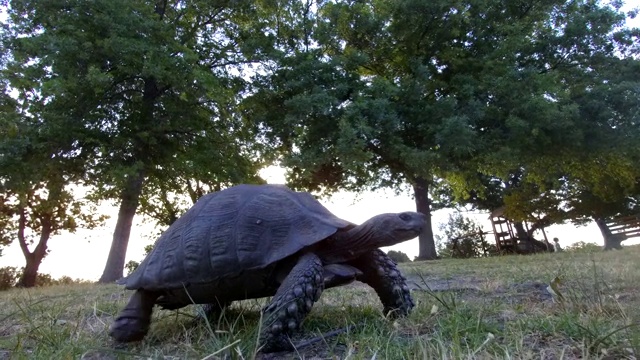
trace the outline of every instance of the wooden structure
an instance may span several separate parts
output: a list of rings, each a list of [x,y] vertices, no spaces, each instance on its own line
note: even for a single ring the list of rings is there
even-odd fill
[[[500,207],[492,212],[489,217],[492,224],[493,231],[495,238],[497,251],[500,253],[529,253],[539,251],[537,248],[549,248],[550,246],[545,232],[543,228],[538,229],[542,232],[544,238],[544,242],[534,239],[529,235],[530,239],[521,239],[518,234],[512,221],[505,216],[505,207]],[[527,222],[523,222],[526,232],[530,232],[529,226]]]
[[[499,253],[503,253],[516,252],[518,238],[514,232],[512,224],[504,215],[504,208],[498,208],[491,213],[490,218],[496,242],[496,248]]]
[[[640,236],[640,213],[635,215],[617,217],[609,220],[605,222],[607,226],[613,235],[622,240],[626,239]]]

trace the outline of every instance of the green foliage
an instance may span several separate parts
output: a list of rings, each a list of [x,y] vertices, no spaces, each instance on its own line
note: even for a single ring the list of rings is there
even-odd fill
[[[411,261],[407,254],[404,253],[404,252],[392,250],[388,250],[387,254],[391,259],[397,263],[402,263]]]
[[[149,254],[153,250],[154,244],[149,244],[144,247],[144,253],[143,255],[145,256]]]
[[[507,156],[505,171],[519,165],[519,156],[556,154],[558,144],[570,151],[582,142],[575,103],[561,100],[564,74],[576,64],[587,66],[592,56],[612,57],[616,48],[609,43],[609,36],[615,33],[616,45],[623,47],[634,34],[614,29],[625,17],[613,8],[592,6],[586,2],[565,2],[538,3],[529,7],[495,7],[489,2],[411,2],[369,1],[354,3],[337,1],[320,6],[314,34],[319,47],[299,51],[280,60],[281,66],[264,88],[262,103],[276,105],[280,116],[271,118],[267,113],[263,118],[284,146],[296,146],[286,159],[293,169],[291,174],[328,187],[374,185],[389,186],[419,177],[429,179],[443,171],[454,170],[473,154],[480,153],[499,171],[491,153],[498,152],[495,161]],[[577,18],[588,23],[599,21],[598,26],[572,27],[572,38],[554,30]],[[333,171],[334,177],[316,178]],[[570,49],[577,42],[581,44],[575,51]]]
[[[0,124],[5,131],[0,131],[0,168],[4,169],[0,177],[0,246],[5,245],[17,240],[27,261],[27,266],[36,268],[47,253],[47,242],[51,236],[67,232],[75,232],[78,227],[93,228],[103,223],[105,217],[96,213],[94,204],[73,194],[73,184],[78,184],[84,173],[77,160],[61,153],[58,134],[62,129],[49,129],[41,123],[39,116],[31,114],[14,103],[14,108],[5,110],[11,115],[10,122]]]
[[[638,154],[640,135],[636,126],[640,109],[639,73],[640,63],[634,55],[639,50],[630,44],[638,38],[639,30],[620,28],[625,16],[614,3],[611,7],[592,6],[590,2],[563,3],[556,13],[549,14],[555,27],[538,27],[543,35],[531,49],[538,59],[531,58],[522,66],[532,66],[528,76],[538,97],[549,100],[527,105],[521,82],[504,82],[497,90],[514,96],[505,98],[503,111],[495,108],[493,125],[487,123],[486,132],[479,134],[493,146],[478,154],[465,174],[447,174],[447,179],[454,178],[454,192],[461,203],[470,202],[479,207],[492,210],[504,204],[511,218],[520,221],[528,221],[536,227],[568,221],[581,224],[594,219],[638,212],[639,177],[640,173]],[[554,30],[564,23],[572,35]],[[571,23],[572,19],[580,19],[590,26]]]
[[[271,5],[262,2],[158,1],[101,0],[89,2],[75,0],[46,2],[14,1],[7,8],[8,17],[0,41],[5,52],[1,81],[16,94],[19,114],[27,118],[24,128],[48,140],[46,153],[42,148],[35,151],[44,158],[64,159],[74,164],[74,170],[81,178],[65,179],[65,183],[81,181],[93,188],[92,199],[118,199],[124,206],[123,217],[132,217],[140,203],[142,212],[156,218],[161,224],[168,224],[189,206],[181,203],[183,194],[188,194],[193,202],[204,193],[242,182],[261,182],[256,174],[261,164],[259,160],[261,145],[254,141],[254,127],[238,116],[237,106],[247,87],[243,70],[265,57],[273,42],[265,10]],[[32,142],[16,141],[13,148],[30,146]],[[126,246],[127,240],[119,237],[115,242]],[[7,133],[15,132],[9,123]]]
[[[35,285],[36,287],[51,286],[55,284],[56,284],[56,282],[50,274],[43,274],[41,273],[37,276]]]
[[[2,121],[0,121],[0,166],[3,170],[0,176],[0,247],[17,240],[32,276],[24,286],[34,286],[37,267],[48,252],[47,242],[51,236],[67,232],[75,232],[78,227],[91,228],[98,226],[104,221],[105,217],[96,213],[94,205],[74,194],[73,186],[80,181],[84,173],[77,159],[64,153],[61,140],[64,129],[44,124],[41,114],[33,114],[21,99],[15,100],[8,95],[8,87],[3,87],[4,92],[0,96],[6,99],[0,106]],[[0,80],[4,86],[7,80],[5,71],[0,74]]]
[[[135,271],[140,264],[140,263],[134,260],[129,260],[125,265],[126,275],[129,275]]]
[[[0,291],[7,290],[16,286],[21,278],[24,268],[10,267],[2,267],[0,270]],[[50,274],[38,274],[36,281],[35,286],[40,287],[58,285],[65,285],[85,283],[85,280],[73,279],[68,276],[63,276],[58,279],[53,279]]]
[[[125,264],[126,275],[130,275],[133,271],[135,271],[140,264],[140,262],[133,260],[131,260]],[[144,252],[143,256],[146,257],[152,251],[155,244],[149,244],[144,247]]]
[[[102,224],[107,216],[98,214],[94,205],[83,199],[78,198],[72,194],[71,186],[67,185],[62,189],[61,179],[54,175],[54,179],[50,180],[44,179],[40,181],[23,177],[18,178],[23,182],[18,186],[14,186],[15,179],[10,175],[0,180],[4,186],[1,190],[0,219],[5,225],[2,231],[2,236],[8,241],[16,239],[24,246],[43,244],[46,249],[46,242],[50,236],[60,234],[64,231],[75,232],[80,227],[89,229],[94,228]],[[52,171],[57,171],[54,166]]]
[[[249,119],[264,123],[266,137],[281,150],[283,164],[289,168],[288,181],[294,186],[328,193],[340,188],[353,190],[414,184],[421,211],[429,211],[429,201],[418,193],[429,190],[433,199],[453,200],[458,203],[493,202],[490,211],[504,204],[516,219],[539,222],[536,228],[586,216],[577,210],[581,194],[611,192],[609,201],[620,209],[633,194],[628,179],[637,184],[638,128],[639,91],[637,49],[638,29],[621,28],[626,16],[616,3],[606,5],[589,1],[556,1],[506,5],[488,1],[406,1],[371,0],[317,3],[317,13],[299,13],[300,19],[310,20],[312,45],[301,42],[288,44],[297,51],[284,51],[274,60],[279,66],[262,78],[257,91],[247,103]],[[597,182],[593,175],[606,173],[600,165],[612,157],[631,166],[615,166],[609,181]],[[576,171],[576,164],[585,164],[584,172]],[[488,181],[498,185],[487,191]],[[595,204],[589,207],[592,212],[600,207]],[[517,178],[517,184],[504,185]],[[625,174],[618,181],[615,173]],[[609,146],[618,142],[625,147]]]
[[[440,230],[444,232],[444,237],[437,236],[438,242],[438,256],[445,258],[461,258],[484,257],[497,254],[497,250],[494,244],[489,243],[488,234],[483,232],[481,226],[472,219],[465,216],[458,212],[449,215],[447,222],[439,225]]]
[[[52,3],[14,2],[9,15],[16,33],[5,39],[12,47],[14,60],[6,68],[16,75],[9,78],[19,90],[43,92],[43,97],[31,100],[26,104],[39,110],[42,102],[47,101],[47,123],[53,126],[65,125],[68,152],[76,152],[87,161],[89,179],[98,185],[102,197],[118,198],[126,177],[141,170],[150,178],[147,198],[162,186],[174,191],[186,191],[184,182],[196,180],[215,184],[234,183],[246,180],[246,173],[253,174],[255,165],[246,158],[252,151],[246,126],[231,112],[244,86],[244,80],[229,73],[234,64],[255,61],[255,57],[247,58],[244,53],[264,39],[248,20],[255,16],[257,9],[245,2],[234,7],[206,2],[193,2],[184,7],[180,2],[124,1],[105,1],[91,2],[73,1],[68,3]],[[234,19],[224,28],[206,30],[217,18]],[[20,88],[15,77],[19,75],[34,82],[31,88]],[[37,64],[28,63],[33,58],[41,59]]]
[[[579,252],[590,253],[601,252],[603,247],[595,243],[589,242],[579,241],[570,245],[564,249],[564,250],[572,252]]]
[[[19,279],[19,269],[15,267],[2,267],[0,270],[0,291],[7,290],[15,286]]]

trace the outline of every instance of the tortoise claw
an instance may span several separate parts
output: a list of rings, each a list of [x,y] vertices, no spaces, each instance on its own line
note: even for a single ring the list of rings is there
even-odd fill
[[[140,341],[144,338],[148,331],[150,322],[139,318],[127,318],[120,316],[116,320],[112,325],[108,334],[118,342],[129,342]]]
[[[381,250],[377,249],[349,263],[362,271],[362,275],[357,279],[369,285],[375,290],[384,306],[384,314],[393,317],[407,316],[415,306],[411,296],[410,291],[405,279],[397,267],[396,263]]]
[[[153,306],[159,295],[158,293],[142,290],[137,290],[131,297],[127,305],[116,319],[111,327],[109,331],[109,335],[119,342],[132,342],[142,340],[147,333],[149,328]]]

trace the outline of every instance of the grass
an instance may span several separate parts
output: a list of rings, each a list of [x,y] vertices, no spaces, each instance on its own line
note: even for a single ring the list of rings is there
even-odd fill
[[[320,336],[336,329],[344,329],[339,335],[325,338],[296,352],[265,357],[256,351],[260,320],[260,309],[265,303],[264,299],[236,303],[216,321],[196,320],[194,307],[173,311],[156,311],[150,333],[143,342],[115,348],[107,333],[113,318],[124,305],[130,293],[115,285],[63,285],[26,290],[14,289],[0,293],[0,359],[251,359],[255,358],[316,359],[448,359],[474,358],[541,359],[636,359],[640,353],[640,246],[630,246],[623,251],[590,253],[571,252],[465,260],[442,260],[402,265],[403,272],[414,285],[413,297],[417,305],[410,317],[396,320],[384,319],[377,296],[367,287],[358,283],[325,292],[303,325],[303,331],[293,342]],[[557,276],[560,280],[557,289],[561,296],[552,297],[546,288]]]

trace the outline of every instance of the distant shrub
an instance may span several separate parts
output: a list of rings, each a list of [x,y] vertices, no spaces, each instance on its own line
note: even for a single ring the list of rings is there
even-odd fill
[[[488,241],[486,234],[482,231],[482,227],[472,219],[464,216],[461,213],[457,212],[449,215],[447,222],[439,225],[439,229],[444,232],[444,236],[436,235],[436,243],[438,256],[442,258],[467,258],[492,256],[498,254],[496,246]]]
[[[62,276],[62,277],[54,281],[58,284],[64,285],[68,285],[72,284],[84,282],[81,280],[75,280],[72,278],[68,276]]]
[[[143,255],[145,256],[149,254],[150,254],[154,247],[155,243],[147,245],[144,247],[144,251],[145,251]]]
[[[50,274],[48,274],[38,273],[37,277],[36,278],[36,287],[41,287],[54,285],[57,283],[56,282]]]
[[[565,248],[567,249],[564,249],[568,251],[581,252],[598,252],[602,251],[602,246],[599,245],[595,243],[589,242],[579,241]]]
[[[19,279],[21,272],[19,268],[7,266],[9,267],[4,267],[0,268],[0,291],[7,290],[10,288],[14,287]]]
[[[24,268],[10,267],[2,267],[0,270],[0,291],[7,290],[16,286],[22,275]],[[89,283],[90,281],[78,279],[74,279],[68,276],[63,276],[59,279],[55,279],[49,274],[38,273],[36,280],[35,287],[42,287],[56,285],[67,285],[74,284]]]
[[[125,268],[127,271],[127,275],[129,275],[135,271],[140,264],[140,263],[134,260],[131,260],[125,264]]]
[[[388,256],[397,263],[409,262],[411,261],[407,254],[403,253],[404,252],[391,250],[387,252]]]
[[[127,271],[127,275],[129,275],[134,271],[135,271],[140,264],[140,262],[133,260],[131,260],[125,264],[125,268]],[[155,243],[154,244],[150,244],[144,247],[144,252],[143,256],[145,257],[149,254],[150,254],[154,247]]]
[[[52,281],[51,285],[62,285],[81,284],[85,284],[92,283],[92,281],[80,279],[74,279],[66,275]]]

